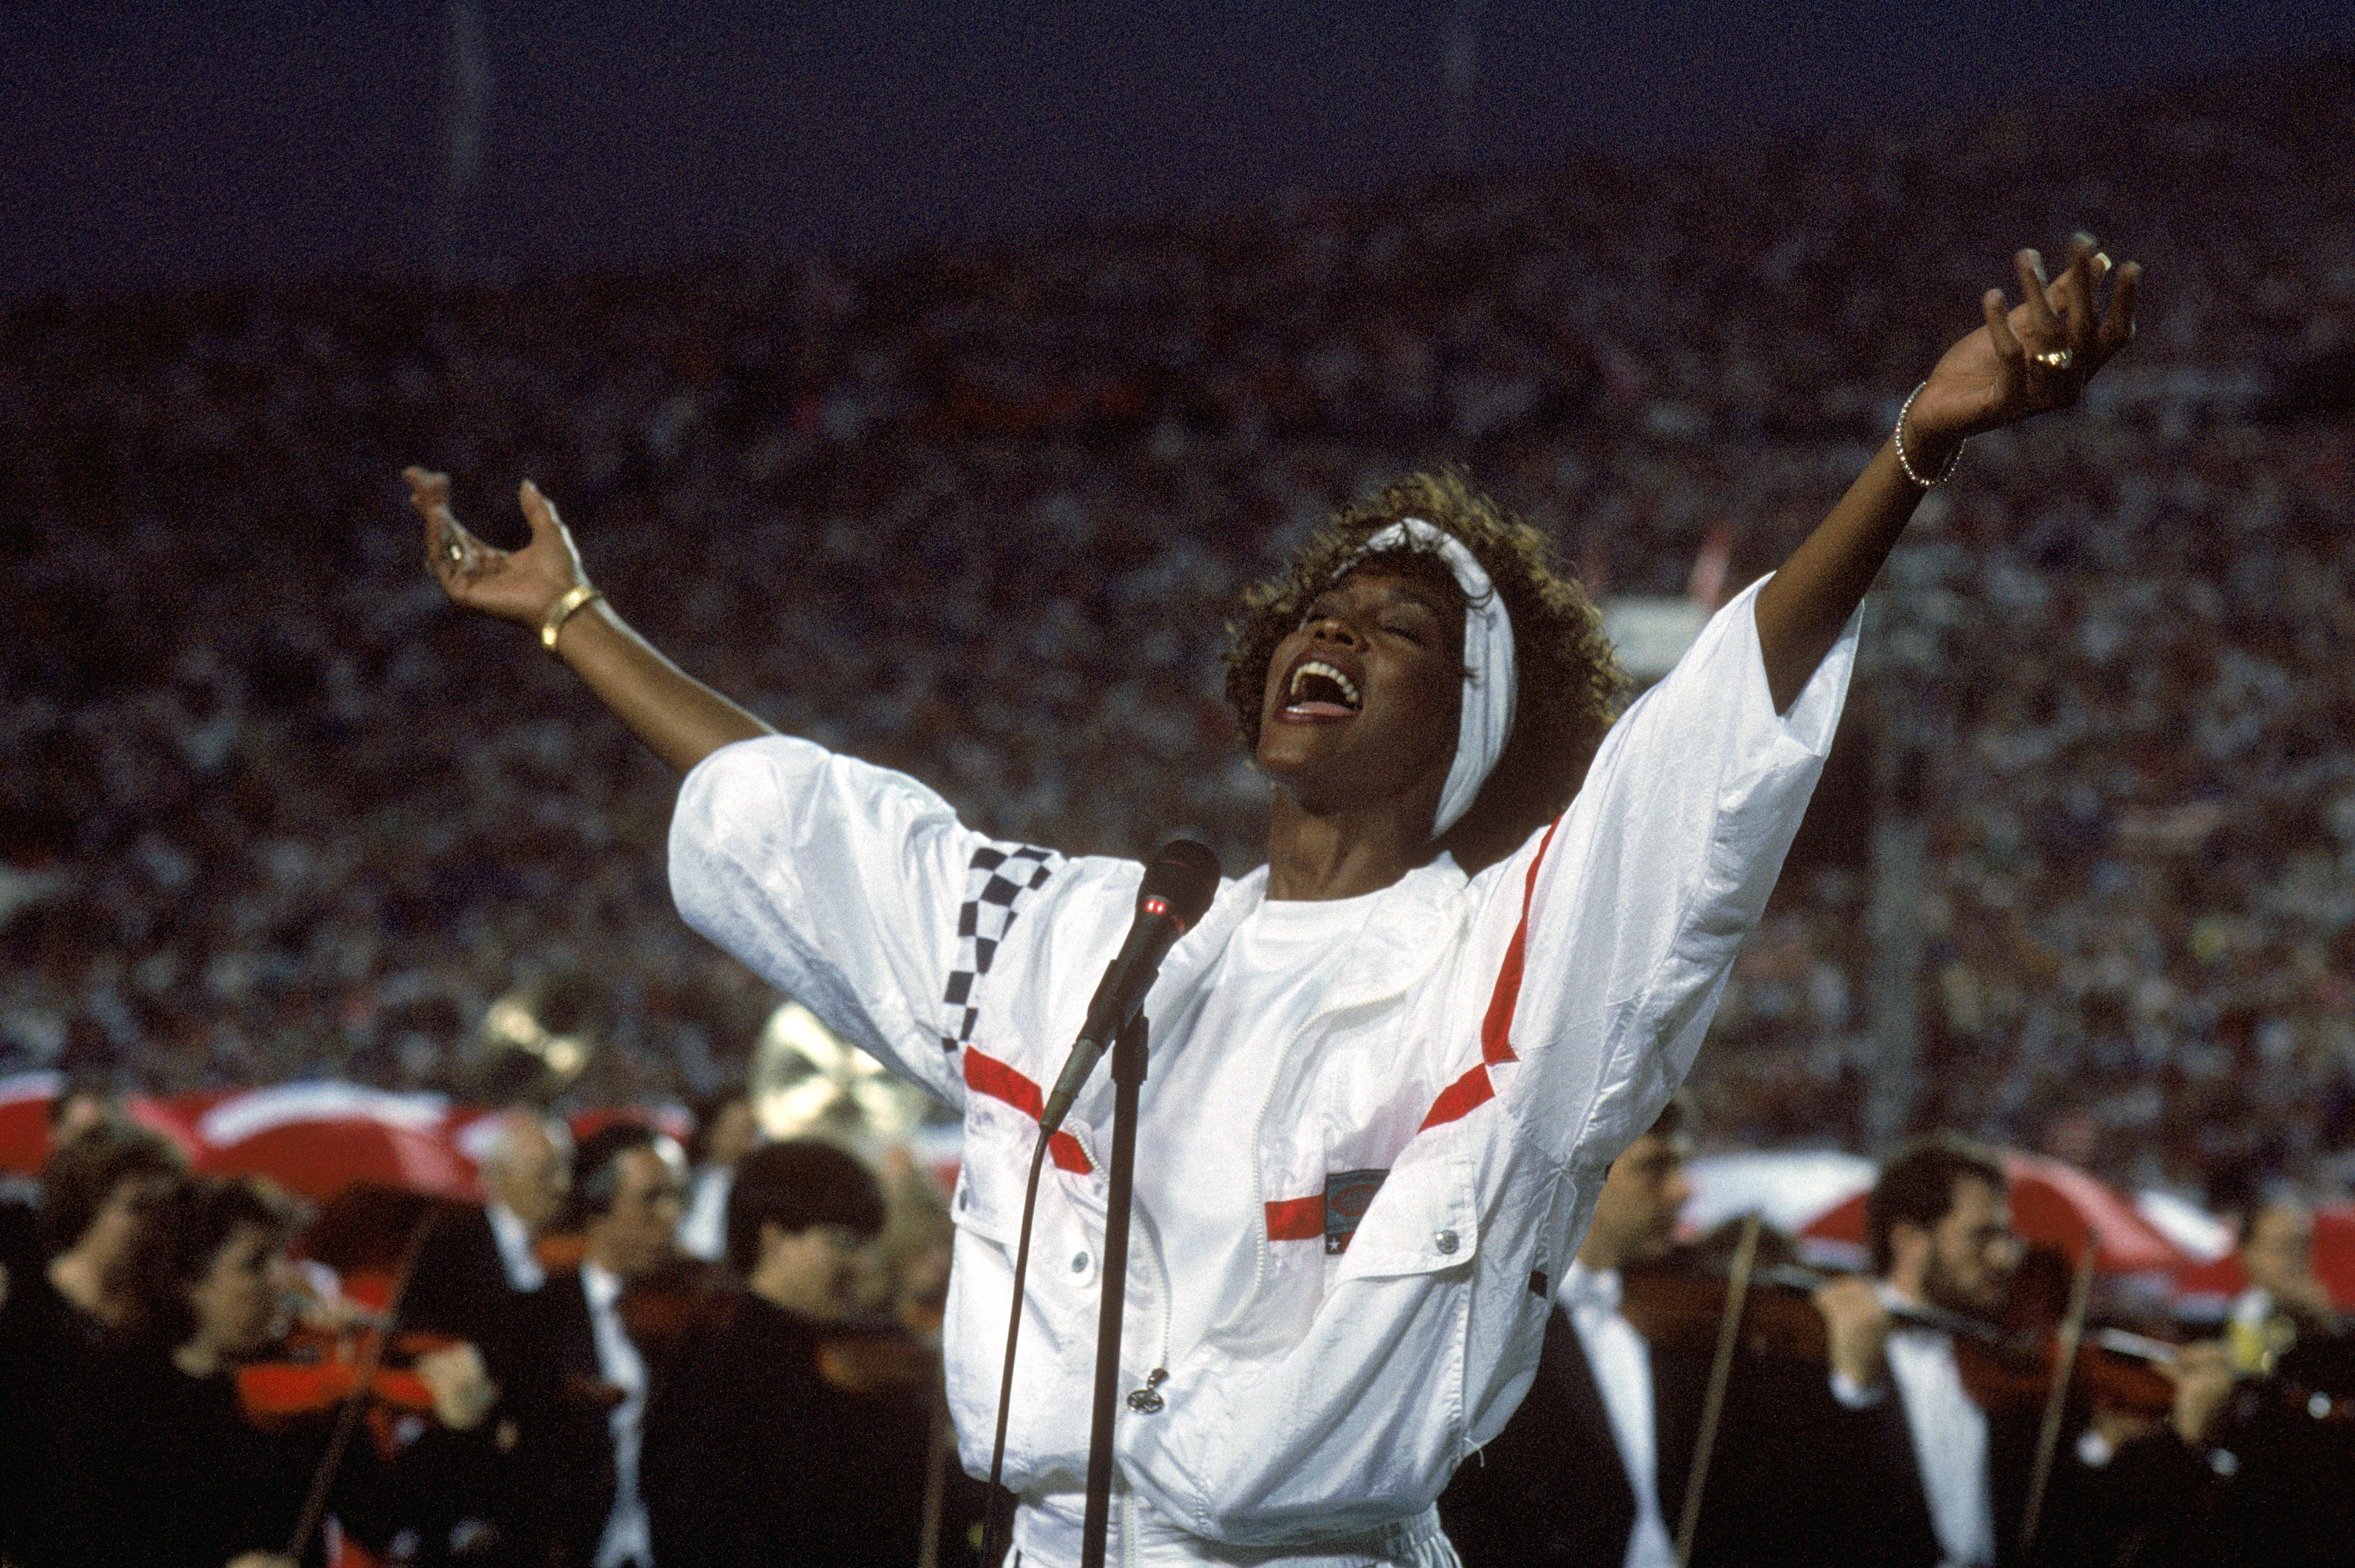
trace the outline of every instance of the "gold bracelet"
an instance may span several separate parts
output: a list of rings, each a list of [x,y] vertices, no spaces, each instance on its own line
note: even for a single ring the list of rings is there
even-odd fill
[[[1959,464],[1967,439],[1958,444],[1939,474],[1934,478],[1923,478],[1913,468],[1902,441],[1902,426],[1918,394],[1926,385],[1926,380],[1917,386],[1905,400],[1892,432],[1891,441],[1902,469],[1908,480],[1926,491],[1946,482]]]
[[[592,601],[604,597],[601,591],[586,583],[581,583],[570,590],[550,607],[542,623],[539,634],[544,648],[554,657],[557,654],[559,635],[563,625],[573,613]]]

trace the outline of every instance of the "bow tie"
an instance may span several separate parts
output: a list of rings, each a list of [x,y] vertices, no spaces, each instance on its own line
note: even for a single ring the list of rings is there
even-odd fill
[[[1621,1307],[1623,1289],[1621,1274],[1617,1269],[1592,1270],[1575,1265],[1564,1278],[1561,1299],[1566,1307],[1582,1307],[1608,1314],[1616,1314]]]

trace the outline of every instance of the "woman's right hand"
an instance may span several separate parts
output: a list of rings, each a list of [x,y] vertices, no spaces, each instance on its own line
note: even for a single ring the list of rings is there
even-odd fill
[[[448,505],[448,475],[412,465],[404,471],[412,503],[424,521],[427,569],[456,604],[537,630],[558,600],[586,579],[577,549],[553,507],[533,483],[525,480],[520,488],[520,504],[532,538],[524,548],[512,551],[499,549],[476,538],[457,522]]]
[[[764,721],[683,672],[632,630],[602,600],[570,616],[554,652],[656,755],[683,774],[721,745],[775,732]],[[424,521],[428,569],[454,603],[538,631],[560,601],[587,581],[577,549],[549,499],[528,480],[521,485],[520,504],[532,538],[524,548],[509,552],[486,544],[457,523],[448,506],[448,479],[442,475],[413,466],[404,471],[413,503]]]

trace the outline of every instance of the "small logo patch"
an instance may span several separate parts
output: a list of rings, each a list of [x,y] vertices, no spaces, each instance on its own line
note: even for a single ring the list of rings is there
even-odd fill
[[[1328,1176],[1325,1197],[1325,1251],[1327,1255],[1344,1254],[1364,1214],[1388,1174],[1387,1168],[1332,1173]]]

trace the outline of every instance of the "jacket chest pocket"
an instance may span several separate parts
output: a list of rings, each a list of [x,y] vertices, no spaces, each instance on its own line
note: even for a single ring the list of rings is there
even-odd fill
[[[951,1202],[951,1215],[956,1226],[1012,1253],[1018,1236],[1029,1149],[995,1133],[975,1136],[975,1130],[969,1121],[964,1156]]]
[[[1469,1163],[1444,1156],[1406,1161],[1391,1171],[1362,1214],[1332,1277],[1338,1280],[1434,1273],[1473,1263],[1480,1243],[1479,1213]]]

